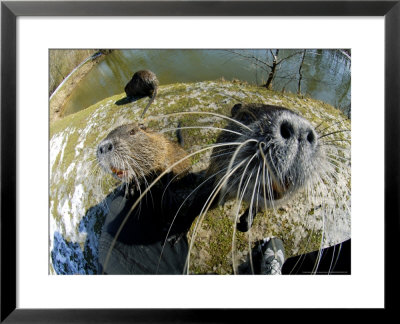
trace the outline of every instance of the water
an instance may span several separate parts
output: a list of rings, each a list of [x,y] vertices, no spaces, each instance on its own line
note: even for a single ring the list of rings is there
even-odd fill
[[[161,85],[182,82],[193,82],[218,79],[222,77],[227,80],[238,79],[257,85],[265,84],[270,69],[261,63],[256,63],[262,61],[272,65],[272,56],[270,50],[234,50],[238,55],[226,50],[115,50],[110,54],[99,64],[93,68],[74,90],[66,105],[65,115],[79,111],[107,97],[124,92],[124,87],[136,70],[149,69],[156,73]],[[313,98],[321,100],[344,110],[348,116],[351,99],[351,80],[350,63],[342,54],[332,50],[318,50],[308,49],[302,68],[302,75],[301,92]],[[273,90],[297,93],[299,72],[303,50],[280,50],[278,60],[300,52],[279,64],[276,76],[273,81]],[[243,55],[254,57],[258,60],[243,57]]]

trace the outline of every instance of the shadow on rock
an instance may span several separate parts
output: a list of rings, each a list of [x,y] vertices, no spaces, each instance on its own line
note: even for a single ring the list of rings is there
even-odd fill
[[[79,224],[79,232],[87,234],[83,250],[80,245],[80,244],[67,241],[60,232],[54,232],[53,250],[51,251],[51,255],[53,267],[57,274],[94,274],[98,273],[98,242],[107,212],[106,201],[110,199],[114,193],[111,193],[105,200],[97,205],[90,208]]]
[[[54,232],[54,247],[51,253],[52,263],[57,274],[101,274],[108,254],[110,254],[105,273],[110,274],[183,274],[188,248],[186,234],[198,212],[194,210],[192,203],[195,195],[189,195],[202,179],[202,175],[196,174],[190,174],[178,180],[171,182],[173,175],[169,173],[161,179],[143,198],[135,209],[131,210],[133,205],[144,190],[145,186],[132,194],[130,189],[125,186],[119,186],[100,203],[90,208],[79,224],[79,231],[87,234],[83,250],[79,244],[67,241],[59,232]],[[119,232],[115,245],[110,249],[115,236]],[[152,179],[147,179],[150,184]]]
[[[139,100],[147,96],[137,96],[135,97],[125,97],[116,101],[115,104],[118,105],[125,105]]]

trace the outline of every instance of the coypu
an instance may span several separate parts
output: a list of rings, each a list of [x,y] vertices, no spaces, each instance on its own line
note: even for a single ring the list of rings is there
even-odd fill
[[[131,79],[127,84],[124,89],[126,94],[128,98],[131,97],[150,97],[150,100],[140,116],[143,117],[145,113],[156,97],[159,83],[157,77],[152,71],[148,70],[141,70],[136,72],[135,72]]]
[[[239,103],[231,109],[232,119],[218,137],[210,158],[210,165],[197,183],[203,182],[193,190],[196,194],[189,207],[189,211],[182,211],[183,218],[189,220],[188,226],[196,216],[205,214],[204,209],[208,204],[207,209],[215,206],[217,202],[222,203],[229,199],[234,198],[240,203],[245,200],[250,206],[241,217],[236,226],[240,231],[246,231],[250,229],[254,216],[257,211],[271,208],[275,209],[288,201],[301,189],[309,190],[315,183],[324,182],[333,171],[327,161],[325,152],[321,138],[333,133],[318,136],[314,127],[302,117],[286,108],[268,105],[252,104],[244,105]],[[119,178],[123,176],[123,172],[114,169],[114,176]],[[189,253],[184,266],[189,274]],[[189,250],[190,252],[197,226],[196,222]],[[177,211],[174,216],[178,214],[181,205],[177,204],[173,209]],[[190,154],[196,154],[206,149],[202,149]],[[145,200],[141,195],[136,201]],[[186,246],[180,253],[186,253]],[[160,181],[156,179],[150,186]]]
[[[330,216],[334,216],[337,203],[330,204],[338,199],[336,189],[331,187],[339,183],[336,165],[348,163],[345,152],[334,143],[348,139],[335,139],[323,140],[327,136],[350,130],[342,130],[323,133],[329,126],[319,131],[323,135],[317,135],[317,130],[323,123],[314,128],[309,121],[287,108],[261,104],[238,104],[233,106],[228,124],[218,136],[216,142],[213,146],[209,165],[206,171],[201,189],[197,191],[192,209],[194,213],[200,210],[199,217],[194,227],[189,250],[192,250],[196,234],[207,212],[230,199],[235,199],[237,207],[232,208],[230,204],[227,209],[235,212],[231,251],[235,251],[236,229],[244,233],[251,229],[256,212],[272,209],[279,219],[279,208],[288,205],[291,209],[290,202],[296,202],[309,204],[310,208],[304,211],[309,214],[327,203],[325,211],[322,215],[322,236],[317,261],[309,273],[315,273],[319,268],[324,243],[325,219]],[[242,273],[241,266],[237,267],[235,252],[232,256],[233,273]],[[251,273],[256,273],[255,264],[251,259],[252,252],[249,251]],[[335,262],[332,260],[328,263],[327,274],[334,268],[339,254]],[[240,217],[239,209],[244,201],[247,208]],[[292,262],[283,271],[287,273],[294,269]],[[349,265],[349,259],[345,256],[344,265]],[[190,254],[188,254],[187,267],[190,263]],[[335,247],[340,251],[341,243]],[[253,234],[249,233],[249,242]]]
[[[138,189],[142,181],[149,176],[161,173],[178,161],[186,156],[186,152],[177,144],[167,139],[162,135],[148,130],[142,125],[132,124],[123,125],[116,128],[109,133],[105,139],[100,142],[97,149],[97,158],[99,163],[105,171],[112,174],[115,178],[120,180],[125,183],[134,183]],[[190,166],[190,160],[186,159],[172,168],[171,172],[179,177],[185,174]]]
[[[231,146],[218,147],[214,148],[210,160],[210,165],[205,175],[213,180],[213,188],[220,187],[217,200],[221,204],[232,198],[241,199],[251,205],[240,218],[240,222],[237,227],[240,231],[247,231],[251,225],[253,216],[259,210],[278,207],[289,200],[298,190],[314,180],[319,179],[318,175],[326,166],[323,149],[319,143],[316,131],[306,119],[286,108],[275,106],[259,104],[236,104],[231,111],[232,117],[236,122],[232,121],[225,127],[225,131],[218,136],[217,143],[236,143]],[[228,170],[221,174],[220,170]],[[254,180],[250,182],[252,176]]]
[[[98,164],[108,173],[122,182],[123,186],[115,189],[108,203],[109,211],[106,217],[99,243],[99,250],[100,272],[120,274],[128,273],[132,274],[147,273],[182,273],[188,247],[187,240],[185,235],[191,222],[181,215],[176,218],[176,213],[183,200],[180,189],[193,182],[193,178],[188,173],[191,163],[186,153],[178,144],[168,140],[162,135],[146,129],[143,125],[127,124],[118,127],[110,132],[105,139],[101,141],[97,148],[97,156]],[[181,137],[178,125],[178,143]],[[155,184],[149,184],[155,179]],[[125,258],[130,259],[129,263]],[[135,204],[140,201],[140,205]]]

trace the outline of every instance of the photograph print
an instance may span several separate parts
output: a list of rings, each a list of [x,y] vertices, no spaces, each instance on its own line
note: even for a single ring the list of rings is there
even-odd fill
[[[49,275],[171,274],[260,275],[350,275],[351,268],[351,49],[176,49],[172,50],[126,49],[49,49]]]

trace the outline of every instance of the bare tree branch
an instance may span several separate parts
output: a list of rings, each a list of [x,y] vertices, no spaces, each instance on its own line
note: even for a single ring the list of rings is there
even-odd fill
[[[257,62],[262,63],[264,65],[269,66],[267,67],[272,68],[272,66],[268,64],[268,63],[262,60],[261,60],[255,56],[251,54],[247,54],[247,55],[230,50],[227,50],[227,51],[239,56],[254,60]]]
[[[283,58],[277,62],[278,65],[284,61],[294,56],[302,53],[302,51],[298,51],[296,52],[295,52],[291,54],[284,58]]]

